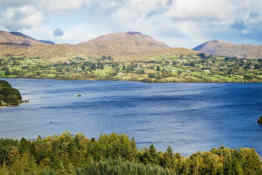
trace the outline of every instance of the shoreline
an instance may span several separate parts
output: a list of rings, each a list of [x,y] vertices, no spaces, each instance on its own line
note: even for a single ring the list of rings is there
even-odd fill
[[[233,82],[225,81],[165,81],[159,81],[161,80],[153,81],[135,80],[136,79],[132,80],[111,79],[72,79],[64,78],[66,79],[54,78],[42,78],[34,77],[36,78],[26,77],[0,77],[0,79],[6,80],[11,79],[20,79],[37,80],[49,80],[66,81],[105,81],[103,82],[110,81],[114,81],[131,82],[149,83],[155,84],[153,83],[160,84],[164,84],[181,83],[185,83],[200,84],[204,83],[211,84],[260,84],[262,83],[262,79],[261,81],[231,81]]]

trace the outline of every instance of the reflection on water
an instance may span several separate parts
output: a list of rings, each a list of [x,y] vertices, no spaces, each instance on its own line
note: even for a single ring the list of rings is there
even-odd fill
[[[131,137],[135,137],[139,147],[147,146],[154,143],[158,148],[162,150],[166,149],[168,145],[171,145],[175,151],[186,155],[198,151],[210,150],[213,147],[226,146],[234,148],[245,147],[254,147],[260,153],[262,153],[262,128],[256,124],[256,120],[262,113],[262,84],[226,84],[190,83],[156,84],[133,82],[105,81],[78,81],[44,80],[12,79],[7,79],[11,84],[22,92],[24,99],[30,99],[30,103],[16,107],[0,109],[0,137],[6,137],[19,138],[23,137],[30,138],[35,138],[39,135],[44,136],[59,134],[65,131],[70,131],[74,133],[83,133],[89,137],[97,137],[104,133],[126,133]],[[77,94],[83,95],[78,98]]]

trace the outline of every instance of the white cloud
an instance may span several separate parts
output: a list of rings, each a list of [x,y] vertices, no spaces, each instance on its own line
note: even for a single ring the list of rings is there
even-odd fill
[[[43,9],[47,11],[52,11],[50,12],[59,11],[72,10],[80,8],[82,6],[87,4],[91,2],[93,0],[37,0],[33,0],[36,6]]]
[[[53,40],[54,42],[55,37],[53,35],[53,29],[47,26],[42,26],[42,25],[40,26],[31,28],[27,28],[21,29],[21,32],[33,37],[33,38],[37,39],[48,40]]]
[[[10,8],[6,9],[3,13],[0,13],[0,16],[2,20],[1,19],[0,24],[11,30],[17,30],[23,28],[31,28],[37,26],[38,26],[43,23],[44,19],[44,17],[41,12],[40,12],[32,6],[25,6],[21,7],[15,8]]]
[[[251,34],[255,32],[259,32],[262,21],[262,1],[252,0],[154,0],[0,0],[0,25],[6,28],[21,29],[24,31],[35,31],[39,28],[52,31],[46,32],[46,37],[52,39],[49,35],[56,27],[52,29],[43,22],[50,20],[44,17],[47,16],[53,20],[57,20],[51,15],[56,14],[62,15],[62,18],[68,20],[68,25],[58,27],[64,30],[64,36],[59,38],[54,38],[60,42],[64,41],[77,42],[89,39],[101,34],[131,30],[137,30],[152,35],[156,35],[156,38],[167,41],[171,45],[179,46],[179,42],[183,43],[188,47],[193,47],[188,43],[202,42],[210,39],[214,39],[214,36],[221,37],[227,33],[235,36]],[[79,19],[71,19],[71,14],[77,13],[85,8],[89,9],[83,14],[87,16],[82,22],[70,25],[71,22]],[[241,21],[245,26],[237,32],[237,28],[233,29],[232,26],[237,21]]]
[[[174,18],[190,20],[213,19],[223,20],[226,19],[231,16],[234,10],[232,3],[230,0],[211,0],[213,1],[207,0],[175,0],[172,7],[168,12],[167,15]]]

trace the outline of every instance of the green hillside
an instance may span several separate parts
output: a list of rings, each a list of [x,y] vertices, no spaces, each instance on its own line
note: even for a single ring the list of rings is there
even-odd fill
[[[103,56],[99,58],[91,58],[87,60],[80,57],[76,57],[64,62],[53,62],[37,58],[11,57],[0,59],[0,77],[11,78],[46,78],[50,79],[91,80],[126,80],[152,82],[262,82],[262,59],[240,59],[228,57],[217,57],[200,54],[193,54],[185,56],[173,55],[163,55],[147,61],[115,61],[109,56]]]

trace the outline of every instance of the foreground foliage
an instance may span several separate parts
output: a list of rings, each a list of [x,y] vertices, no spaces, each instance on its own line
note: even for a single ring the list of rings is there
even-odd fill
[[[204,54],[197,54],[199,55],[176,56],[165,55],[148,61],[139,61],[125,62],[115,61],[111,56],[105,56],[98,58],[83,59],[79,57],[73,58],[69,61],[65,62],[55,63],[37,58],[11,57],[0,58],[0,77],[13,78],[38,78],[61,79],[109,80],[128,80],[154,82],[262,82],[262,59],[241,59],[225,57],[220,57],[208,56]]]
[[[262,175],[262,162],[260,157],[253,149],[245,148],[238,150],[231,149],[222,147],[218,149],[213,149],[208,152],[199,152],[188,157],[184,157],[179,154],[173,152],[170,146],[166,152],[158,152],[153,145],[143,150],[137,150],[134,139],[130,140],[126,135],[119,135],[113,134],[100,136],[97,140],[93,138],[89,140],[80,134],[74,136],[69,133],[65,133],[60,136],[56,136],[44,138],[39,137],[35,140],[29,140],[24,139],[19,140],[7,139],[0,139],[0,174],[7,175],[69,175],[148,175],[225,175]]]
[[[262,125],[262,116],[260,116],[257,121],[258,124]]]
[[[22,98],[20,92],[16,89],[12,88],[10,84],[6,81],[0,80],[0,106],[7,106],[14,105],[18,105],[22,102]]]

